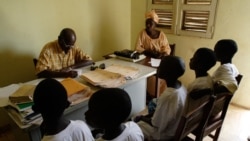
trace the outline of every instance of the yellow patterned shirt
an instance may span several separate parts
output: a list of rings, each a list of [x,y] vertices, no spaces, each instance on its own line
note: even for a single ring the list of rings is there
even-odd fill
[[[69,50],[67,54],[63,51],[58,43],[58,40],[56,40],[46,44],[43,48],[40,54],[36,67],[36,74],[37,74],[45,70],[56,71],[62,70],[61,69],[75,64],[83,60],[92,60],[90,56],[89,56],[85,53],[77,46],[76,45]]]

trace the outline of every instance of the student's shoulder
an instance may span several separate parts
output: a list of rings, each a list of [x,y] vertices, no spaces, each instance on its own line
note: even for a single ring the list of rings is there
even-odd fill
[[[73,127],[78,128],[82,128],[80,129],[84,128],[88,128],[88,126],[84,121],[80,120],[70,120],[70,125]]]

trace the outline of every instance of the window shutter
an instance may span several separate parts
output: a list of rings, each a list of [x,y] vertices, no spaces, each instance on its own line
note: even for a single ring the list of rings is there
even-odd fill
[[[155,10],[159,17],[159,22],[157,26],[159,28],[165,32],[166,33],[170,33],[179,35],[194,36],[209,38],[212,38],[213,34],[216,6],[217,4],[217,0],[148,0],[147,7],[147,11],[149,11],[153,9]]]
[[[199,37],[212,38],[213,34],[215,12],[216,8],[217,0],[185,0],[181,3],[179,3],[179,12],[181,13],[178,19],[177,34],[182,35],[197,36]]]
[[[157,27],[164,31],[166,33],[174,33],[175,25],[176,21],[175,14],[176,16],[175,5],[174,7],[175,3],[174,0],[148,0],[147,11],[154,9],[155,11],[158,15],[159,19],[159,24],[158,22]]]

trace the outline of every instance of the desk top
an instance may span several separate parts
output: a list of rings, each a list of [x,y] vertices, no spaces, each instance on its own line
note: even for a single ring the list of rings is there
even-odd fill
[[[156,69],[148,66],[143,65],[139,63],[136,63],[122,60],[114,58],[110,58],[112,59],[108,59],[96,62],[96,66],[97,64],[98,66],[103,63],[108,67],[109,66],[113,64],[117,64],[125,66],[133,67],[138,69],[139,71],[139,73],[137,77],[131,80],[126,80],[128,81],[124,84],[120,86],[120,88],[124,88],[128,86],[133,84],[135,82],[140,80],[141,79],[146,78],[155,74],[156,74]],[[0,89],[0,107],[4,107],[8,105],[8,97],[20,87],[20,84],[11,84],[11,85],[1,88]],[[66,114],[73,111],[78,108],[83,107],[81,106],[87,105],[87,100],[80,103],[70,107],[67,109],[65,111]],[[101,89],[100,87],[91,85],[79,77],[76,78],[76,80],[88,86],[94,91]],[[43,78],[39,79],[37,79],[23,83],[26,84],[32,84],[37,85]],[[85,66],[87,67],[80,68],[80,69],[82,73],[90,71],[90,66]],[[27,126],[22,125],[19,123],[17,123],[20,128],[26,128],[30,126],[32,125],[25,125]],[[55,78],[59,81],[63,80],[65,78]]]
[[[125,84],[121,85],[120,88],[122,88],[127,87],[127,86],[132,84],[132,83],[141,79],[146,78],[155,74],[156,74],[156,68],[153,68],[145,65],[141,63],[138,63],[126,61],[115,58],[110,58],[112,59],[108,59],[96,62],[97,67],[98,66],[103,63],[104,63],[106,67],[107,67],[113,64],[124,66],[126,66],[136,68],[139,70],[139,73],[136,78],[129,80],[127,80]],[[100,89],[100,87],[94,86],[88,83],[82,79],[78,77],[77,80],[82,83],[89,86],[94,90],[96,90]],[[81,71],[82,73],[90,71],[90,66],[86,66],[88,67],[83,67]]]

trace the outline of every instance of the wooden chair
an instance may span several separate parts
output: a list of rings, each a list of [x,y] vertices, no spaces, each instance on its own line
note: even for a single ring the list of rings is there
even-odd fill
[[[36,67],[38,60],[37,58],[33,58],[33,63],[35,67]]]
[[[175,44],[169,44],[169,45],[171,49],[170,55],[175,56]]]
[[[214,106],[215,108],[220,107],[221,107],[222,111],[218,115],[209,117],[208,122],[206,126],[202,128],[198,128],[193,132],[192,133],[196,136],[202,136],[202,138],[206,136],[208,136],[214,140],[212,141],[217,141],[220,134],[221,129],[228,109],[228,107],[233,96],[233,94],[229,92],[223,92],[219,93],[215,93],[215,94],[217,97],[217,99],[215,101]],[[236,79],[239,85],[243,76],[241,74],[237,76]],[[204,131],[203,134],[200,134],[199,131],[202,130]],[[215,133],[214,134],[211,132],[215,131]]]
[[[193,131],[198,128],[201,129],[203,129],[206,124],[208,120],[208,118],[211,112],[216,98],[213,94],[209,93],[210,97],[201,105],[195,109],[187,113],[182,116],[179,124],[175,134],[174,141],[193,140],[187,136]],[[196,141],[201,141],[203,137],[204,136],[199,136],[202,135],[203,134],[203,130],[200,130],[199,133],[200,135],[196,135],[195,140]]]

